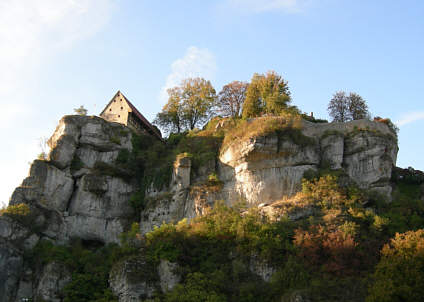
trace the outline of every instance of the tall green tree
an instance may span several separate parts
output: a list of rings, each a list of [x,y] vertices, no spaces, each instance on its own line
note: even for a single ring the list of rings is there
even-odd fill
[[[184,80],[181,85],[182,113],[183,120],[187,128],[191,130],[207,121],[211,116],[213,114],[212,109],[215,104],[216,98],[216,92],[211,83],[203,78],[189,78]]]
[[[168,133],[173,132],[179,133],[188,129],[192,130],[208,120],[213,114],[212,109],[215,104],[216,98],[216,92],[211,83],[203,78],[189,78],[182,81],[181,85],[167,90],[169,96],[168,101],[163,108],[161,112],[157,114],[154,123],[160,127]]]
[[[279,115],[283,111],[288,108],[288,106],[291,101],[290,92],[287,81],[284,80],[281,75],[278,74],[274,71],[268,71],[265,75],[255,73],[252,78],[247,91],[242,114],[243,118],[247,118],[259,116],[263,114]]]
[[[175,87],[167,90],[169,97],[168,101],[165,105],[160,113],[158,113],[153,123],[163,129],[167,133],[175,132],[179,133],[184,129],[183,120],[181,92],[181,87]]]

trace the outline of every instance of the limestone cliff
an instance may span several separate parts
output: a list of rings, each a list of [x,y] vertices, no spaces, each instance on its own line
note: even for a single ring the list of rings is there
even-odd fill
[[[14,192],[10,200],[10,206],[25,204],[31,209],[31,215],[25,223],[0,215],[0,302],[19,301],[26,297],[41,297],[45,301],[58,301],[58,293],[70,279],[69,272],[58,263],[51,263],[34,273],[24,265],[23,254],[35,246],[40,239],[47,239],[56,243],[66,244],[73,238],[102,243],[119,243],[119,236],[139,215],[141,232],[145,233],[163,222],[173,222],[200,215],[217,200],[223,200],[230,205],[243,201],[252,206],[267,204],[300,191],[302,178],[307,171],[316,171],[323,168],[340,171],[349,182],[354,182],[361,188],[378,191],[390,199],[391,187],[389,181],[398,150],[396,136],[385,124],[363,120],[346,123],[316,124],[304,121],[300,135],[302,140],[275,132],[235,140],[222,147],[218,157],[209,161],[193,172],[191,157],[182,155],[175,160],[170,184],[158,189],[149,184],[145,192],[147,203],[141,213],[135,213],[129,202],[130,196],[141,187],[128,171],[124,171],[116,162],[122,150],[132,151],[132,133],[127,127],[95,117],[64,116],[49,141],[51,149],[48,160],[37,160],[32,164],[29,175]],[[121,301],[130,301],[137,296],[150,296],[154,289],[168,290],[178,282],[178,277],[170,272],[172,264],[162,263],[158,270],[160,283],[152,284],[143,279],[139,282],[126,282],[132,280],[128,262],[124,262],[114,268],[110,281],[112,288]],[[214,186],[205,185],[210,174],[215,174],[218,181]],[[130,260],[143,264],[142,258]]]
[[[385,124],[364,120],[359,120],[346,123],[325,123],[319,124],[303,121],[302,130],[302,140],[282,136],[275,132],[266,135],[256,136],[234,141],[220,150],[220,154],[216,161],[205,165],[200,173],[195,174],[191,171],[190,158],[181,158],[176,160],[173,179],[169,191],[172,195],[162,193],[163,198],[157,192],[150,194],[157,198],[153,208],[149,207],[143,212],[140,224],[142,232],[150,231],[154,225],[159,225],[163,222],[177,221],[185,217],[191,218],[202,213],[205,207],[213,205],[214,200],[223,200],[230,205],[243,201],[250,205],[268,204],[297,192],[301,189],[301,181],[305,172],[318,170],[324,168],[340,172],[348,182],[354,183],[361,188],[375,191],[383,195],[389,200],[392,189],[390,183],[392,169],[395,165],[398,149],[396,135]],[[223,186],[218,191],[201,185],[209,173],[216,173]]]
[[[70,276],[63,276],[63,281],[55,280],[52,284],[50,271],[56,269],[50,266],[39,272],[40,278],[34,282],[27,276],[34,274],[23,267],[23,253],[34,246],[40,238],[64,244],[74,237],[89,241],[98,241],[104,243],[119,242],[119,235],[124,231],[134,215],[133,210],[127,201],[135,189],[134,184],[119,177],[113,176],[103,171],[125,172],[116,171],[115,162],[121,149],[132,150],[130,129],[116,123],[109,123],[98,117],[66,116],[61,119],[49,143],[51,150],[48,160],[35,160],[31,166],[29,175],[11,196],[9,206],[27,204],[32,214],[26,224],[19,223],[5,216],[0,216],[0,301],[19,301],[24,297],[40,296],[46,301],[58,301],[56,294]]]

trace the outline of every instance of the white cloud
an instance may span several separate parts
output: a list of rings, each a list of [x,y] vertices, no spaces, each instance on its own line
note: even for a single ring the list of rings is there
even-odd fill
[[[265,12],[270,11],[280,11],[288,13],[298,13],[304,10],[305,6],[307,5],[310,0],[260,0],[262,1],[254,0],[227,0],[230,5],[231,6],[246,12],[257,13]]]
[[[171,72],[168,76],[165,84],[162,88],[159,97],[162,104],[166,103],[168,98],[167,89],[174,87],[179,85],[183,79],[191,77],[202,77],[208,80],[214,79],[217,67],[215,57],[208,49],[200,49],[194,46],[190,46],[186,51],[185,55],[181,58],[174,61],[171,65]]]
[[[415,122],[420,120],[424,120],[424,112],[414,112],[406,114],[399,119],[396,123],[397,126],[403,126],[407,124]]]
[[[0,71],[0,93],[8,92],[22,85],[22,79],[37,66],[41,66],[42,58],[48,58],[58,50],[69,47],[76,41],[91,35],[99,30],[107,21],[111,12],[111,0],[33,0],[29,1],[15,0],[1,0],[0,5]]]

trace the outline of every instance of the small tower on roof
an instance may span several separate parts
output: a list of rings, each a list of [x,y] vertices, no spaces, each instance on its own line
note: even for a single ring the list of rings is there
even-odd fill
[[[119,90],[106,106],[100,114],[100,118],[101,117],[107,121],[120,123],[125,125],[139,133],[147,133],[156,137],[162,141],[162,137],[160,131],[147,120],[127,98],[126,98]]]

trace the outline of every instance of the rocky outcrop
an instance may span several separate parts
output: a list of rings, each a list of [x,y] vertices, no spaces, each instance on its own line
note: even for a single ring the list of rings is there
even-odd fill
[[[300,190],[301,180],[305,171],[318,169],[324,167],[334,170],[341,169],[361,188],[374,190],[384,194],[389,198],[391,190],[389,183],[392,168],[395,164],[398,150],[396,136],[385,124],[364,120],[345,123],[316,124],[304,121],[301,133],[295,133],[300,139],[293,139],[293,137],[282,137],[274,133],[264,136],[252,137],[246,140],[234,142],[221,152],[220,159],[221,164],[220,177],[225,183],[223,190],[226,194],[230,204],[244,199],[250,204],[268,203],[286,196],[290,196]]]
[[[184,156],[178,157],[175,163],[172,181],[168,191],[157,192],[147,191],[149,203],[141,215],[140,227],[143,234],[165,222],[175,222],[184,218],[190,219],[202,213],[217,200],[222,200],[231,205],[243,201],[252,206],[263,204],[270,204],[299,192],[301,188],[301,181],[306,171],[317,171],[321,169],[340,170],[346,179],[364,189],[374,190],[390,199],[391,190],[390,179],[392,168],[395,164],[398,149],[396,136],[385,124],[366,120],[359,120],[346,123],[329,123],[317,124],[303,121],[302,130],[290,135],[281,135],[274,132],[266,135],[252,137],[242,140],[237,140],[222,148],[217,162],[212,162],[200,168],[196,175],[191,169],[190,157]],[[313,214],[313,207],[291,209],[287,216],[295,220]],[[207,185],[207,175],[212,172],[216,173],[222,184],[218,190],[211,190]],[[271,212],[279,211],[274,203]],[[270,207],[262,209],[267,211]]]
[[[203,214],[219,199],[231,205],[244,201],[251,206],[260,206],[261,211],[269,216],[286,216],[294,220],[313,215],[314,207],[297,202],[295,206],[285,203],[285,197],[295,195],[301,188],[301,181],[305,173],[322,169],[338,170],[350,182],[356,183],[359,187],[379,192],[390,198],[391,188],[389,181],[398,150],[396,136],[385,124],[363,120],[344,123],[316,124],[304,121],[301,128],[292,133],[276,132],[234,140],[221,148],[219,156],[193,171],[191,157],[187,154],[179,155],[174,164],[171,183],[158,190],[147,184],[142,212],[135,214],[129,202],[130,196],[139,189],[128,174],[120,168],[117,162],[121,152],[132,152],[131,133],[128,128],[119,124],[107,122],[98,117],[64,116],[49,141],[51,151],[47,161],[37,160],[32,164],[29,175],[11,196],[10,205],[26,204],[32,213],[29,221],[18,221],[6,216],[0,216],[0,302],[16,301],[36,295],[47,301],[60,301],[59,292],[70,279],[69,273],[61,263],[52,262],[39,270],[34,280],[34,274],[24,263],[23,257],[24,251],[33,248],[41,238],[65,245],[74,237],[97,243],[119,243],[120,234],[127,229],[136,216],[140,214],[140,231],[145,233],[165,222],[177,222],[184,218],[190,219]],[[175,264],[162,260],[157,267],[152,267],[141,253],[137,257],[126,259],[115,265],[110,273],[110,286],[120,302],[133,301],[151,297],[155,291],[164,293],[172,289],[181,280]],[[273,268],[253,256],[247,268],[265,281],[269,281],[274,272]],[[290,301],[297,301],[299,297],[293,296]]]
[[[10,201],[11,205],[25,203],[39,209],[38,219],[43,221],[41,229],[41,235],[65,243],[72,237],[77,237],[87,240],[97,240],[105,243],[114,242],[119,242],[119,236],[128,224],[130,216],[134,214],[128,202],[130,196],[135,190],[134,186],[115,176],[106,175],[115,169],[115,161],[121,149],[132,150],[130,130],[119,124],[106,122],[102,118],[78,116],[64,116],[49,141],[51,149],[48,161],[37,160],[31,165],[30,174],[14,192]]]
[[[0,217],[0,293],[0,302],[30,297],[34,287],[31,278],[24,273],[29,269],[24,267],[22,255],[24,250],[33,248],[40,239],[54,240],[57,244],[64,244],[74,237],[106,243],[119,241],[119,237],[129,223],[134,213],[128,202],[129,197],[135,191],[135,186],[114,175],[107,175],[116,168],[115,163],[121,149],[132,150],[131,133],[128,128],[119,124],[107,122],[97,117],[73,116],[64,116],[49,141],[51,149],[48,160],[35,160],[31,166],[29,175],[12,194],[9,205],[25,204],[31,209],[26,221],[17,221],[5,216]],[[57,293],[69,278],[65,273],[58,276],[58,272],[62,272],[57,263],[46,266],[37,281],[34,293],[46,301],[60,301]]]

